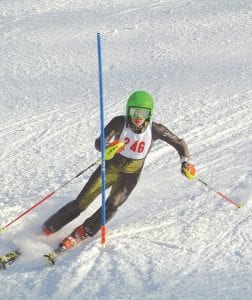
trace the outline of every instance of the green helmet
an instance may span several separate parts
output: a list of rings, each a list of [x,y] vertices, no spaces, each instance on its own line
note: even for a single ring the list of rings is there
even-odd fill
[[[129,111],[130,107],[134,107],[147,109],[150,110],[150,114],[148,119],[145,120],[149,122],[152,116],[154,104],[153,105],[153,100],[152,96],[148,93],[144,91],[137,91],[130,95],[130,96],[127,102],[126,111],[127,118],[129,118]]]

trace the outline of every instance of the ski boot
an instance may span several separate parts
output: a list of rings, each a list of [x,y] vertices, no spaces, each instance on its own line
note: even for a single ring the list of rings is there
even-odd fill
[[[73,232],[60,243],[60,247],[61,246],[66,249],[69,249],[75,246],[85,239],[86,239],[89,237],[85,229],[81,224],[80,226],[79,226],[73,230]]]
[[[57,257],[65,251],[72,248],[78,244],[82,241],[88,238],[89,236],[86,231],[82,225],[81,225],[76,228],[75,228],[73,232],[62,241],[57,248],[57,249],[43,256],[46,258],[47,262],[48,261],[53,265],[54,265],[57,258]]]

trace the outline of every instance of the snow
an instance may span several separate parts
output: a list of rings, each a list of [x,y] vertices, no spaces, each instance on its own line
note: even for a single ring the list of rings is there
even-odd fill
[[[238,209],[197,181],[189,181],[180,174],[179,158],[174,149],[161,142],[156,143],[147,159],[143,174],[137,187],[109,224],[106,248],[101,247],[99,235],[86,245],[81,245],[60,258],[55,268],[48,267],[41,257],[57,245],[62,238],[89,216],[100,204],[100,197],[79,217],[49,239],[40,235],[40,225],[60,207],[76,197],[92,172],[87,172],[9,228],[0,238],[0,255],[11,250],[16,243],[25,254],[5,271],[0,273],[0,299],[252,299],[252,225],[251,118],[251,65],[249,23],[249,1],[243,0],[166,0],[112,0],[108,1],[90,0],[33,1],[29,0],[2,0],[0,4],[0,106],[0,137],[1,175],[0,206],[1,226],[5,225],[42,198],[98,159],[99,155],[94,149],[94,140],[99,134],[99,111],[96,33],[102,32],[104,90],[106,123],[113,117],[124,113],[126,100],[132,91],[142,89],[149,91],[155,98],[154,120],[165,125],[186,141],[199,176],[217,191],[222,191],[237,202],[246,204],[243,209]]]

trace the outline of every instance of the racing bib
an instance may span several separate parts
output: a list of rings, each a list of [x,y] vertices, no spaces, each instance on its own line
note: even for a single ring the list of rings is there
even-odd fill
[[[133,132],[130,128],[127,128],[125,123],[125,125],[120,136],[120,140],[125,142],[125,148],[120,153],[122,156],[133,159],[141,159],[145,158],[151,146],[152,140],[152,136],[151,123],[149,123],[146,129],[143,133],[138,134]]]

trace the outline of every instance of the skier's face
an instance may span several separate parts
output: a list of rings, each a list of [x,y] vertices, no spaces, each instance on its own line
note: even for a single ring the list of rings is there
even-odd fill
[[[134,126],[135,126],[139,128],[144,124],[145,120],[138,117],[136,118],[131,118],[131,120]]]
[[[144,124],[146,119],[150,117],[150,111],[149,109],[134,107],[130,107],[129,111],[129,115],[134,126],[138,127],[136,128],[141,128],[143,124]]]

